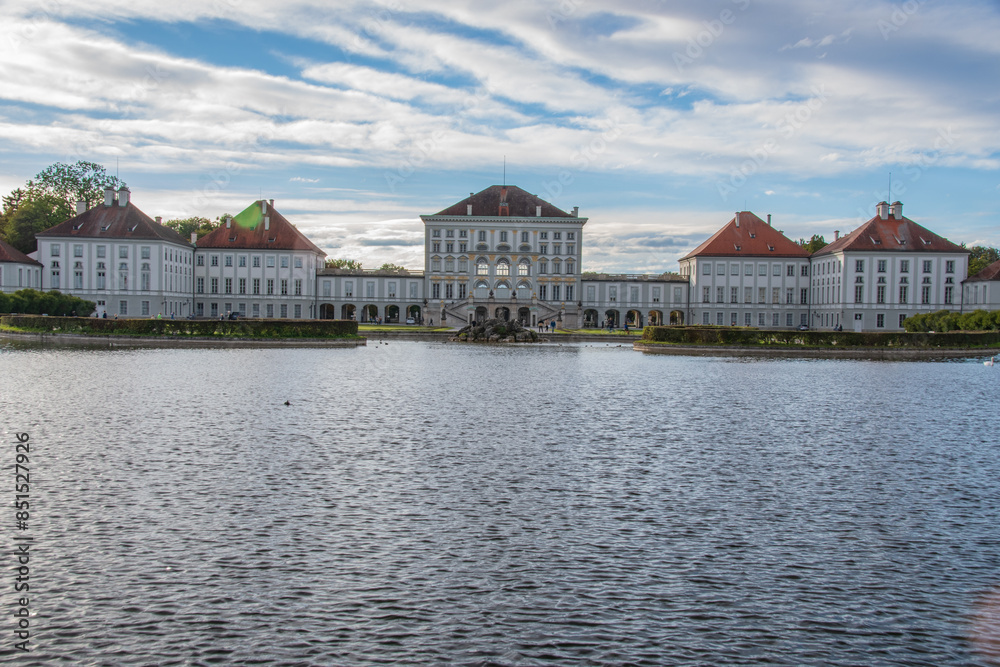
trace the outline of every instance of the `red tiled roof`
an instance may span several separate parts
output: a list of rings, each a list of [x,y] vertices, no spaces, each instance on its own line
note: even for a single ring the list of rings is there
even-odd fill
[[[816,257],[839,251],[912,252],[969,252],[965,248],[953,243],[921,226],[904,216],[897,218],[890,213],[885,220],[877,215],[851,232],[814,253]]]
[[[272,250],[304,250],[314,252],[322,256],[326,254],[269,204],[265,214],[262,209],[262,201],[258,200],[233,218],[230,228],[223,224],[197,241],[197,248],[265,249]],[[268,228],[265,230],[264,215],[269,216]]]
[[[163,240],[191,247],[190,243],[173,230],[155,221],[130,202],[125,206],[121,206],[116,202],[109,206],[100,204],[66,221],[37,234],[36,237],[65,237],[152,240]]]
[[[468,204],[472,205],[472,216],[483,217],[501,217],[501,203],[506,202],[508,211],[506,215],[512,217],[536,217],[537,206],[541,206],[541,217],[556,218],[575,218],[572,214],[566,212],[516,186],[493,185],[435,214],[442,216],[468,216]]]
[[[16,263],[42,266],[41,263],[29,257],[25,254],[15,248],[7,242],[0,240],[0,262]]]
[[[781,257],[808,258],[810,253],[748,210],[737,213],[726,225],[682,259],[692,258],[698,256],[745,257]],[[737,226],[737,216],[740,222]]]
[[[971,276],[962,282],[971,282],[1000,280],[1000,260],[991,264],[972,276]]]

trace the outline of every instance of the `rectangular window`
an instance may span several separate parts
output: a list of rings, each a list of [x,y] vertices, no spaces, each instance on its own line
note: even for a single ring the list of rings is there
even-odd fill
[[[260,295],[260,279],[255,277],[252,281],[252,289],[254,295]]]
[[[864,271],[864,260],[859,259],[855,261],[855,272],[858,273],[863,273]]]
[[[571,301],[573,298],[574,291],[574,286],[572,285],[567,285],[566,288],[566,293],[565,297],[567,301]]]
[[[730,302],[733,303],[738,303],[739,291],[739,287],[731,287]]]
[[[539,285],[539,299],[545,301],[543,300],[547,300],[547,285]]]
[[[75,244],[73,247],[74,257],[83,257],[83,244]]]
[[[244,269],[247,265],[247,257],[244,255],[240,255],[238,258],[238,266]]]
[[[553,235],[553,239],[558,240],[562,239],[561,238],[561,232],[554,232]]]
[[[739,275],[739,264],[737,263],[732,263],[730,266],[730,274],[733,275]]]
[[[652,301],[655,303],[660,302],[661,296],[661,287],[652,287]]]
[[[781,276],[781,265],[779,264],[774,264],[772,268],[772,275],[778,277],[776,276]]]
[[[766,303],[766,287],[758,287],[758,303]]]
[[[800,276],[803,277],[808,277],[809,273],[809,265],[805,264],[803,264],[800,268]]]
[[[900,272],[903,273],[908,273],[909,271],[909,260],[901,260],[900,263]]]
[[[210,256],[210,266],[216,267],[219,266],[219,256],[214,254]]]
[[[288,316],[288,305],[283,303],[280,306],[280,317],[283,318],[287,318]]]
[[[737,326],[738,322],[738,313],[734,312],[733,311],[730,315],[730,326]]]
[[[539,254],[542,255],[546,255],[548,246],[545,244],[541,244],[539,247]]]
[[[800,288],[800,305],[808,305],[808,288]]]
[[[881,259],[877,261],[877,273],[885,273],[887,268],[887,260]]]
[[[744,287],[744,303],[752,303],[752,287]]]
[[[717,262],[716,265],[716,271],[717,275],[725,275],[725,263],[723,262]]]
[[[609,286],[609,301],[617,301],[617,286]],[[708,300],[706,297],[706,303]]]
[[[772,297],[771,304],[780,304],[780,288],[772,288]]]
[[[289,266],[289,257],[287,256],[283,256],[282,255],[280,264],[281,268],[288,268]]]
[[[639,302],[639,288],[636,286],[630,286],[630,303],[635,303]]]
[[[586,295],[587,293],[587,301],[592,302],[596,300],[596,287],[592,285],[588,285]]]
[[[710,313],[706,311],[707,312],[703,312],[703,324],[705,325],[709,325],[710,323]]]
[[[744,275],[748,276],[752,276],[753,274],[753,264],[747,263],[749,264],[745,264],[744,269]]]
[[[558,301],[562,298],[560,296],[561,286],[557,284],[552,286],[552,301]]]
[[[680,302],[682,298],[682,288],[678,287],[674,287],[674,293],[673,300],[676,304]]]
[[[908,285],[899,285],[899,304],[906,304],[908,301]]]
[[[271,255],[270,255],[266,257],[266,268],[274,268],[275,266],[275,256]]]
[[[864,288],[863,284],[855,285],[855,300],[854,298],[855,303],[862,303],[864,295]]]
[[[303,258],[301,257],[296,257],[294,260],[294,268],[303,268]]]
[[[786,270],[786,275],[789,277],[794,277],[795,275],[795,266],[790,264],[791,265],[787,265]]]
[[[265,310],[267,319],[268,318],[273,318],[274,316],[274,304],[268,303]]]
[[[706,275],[711,275],[711,272],[712,266],[710,262],[705,262],[703,265],[703,274]]]
[[[921,291],[921,303],[924,305],[930,304],[931,287],[927,285],[923,285]]]
[[[141,310],[141,316],[150,316],[150,302],[145,300],[140,302]]]
[[[702,302],[705,303],[709,303],[710,301],[711,288],[707,286],[703,287]]]
[[[787,313],[786,316],[786,326],[788,327],[792,327],[794,323],[793,317],[794,317],[793,313]]]
[[[213,276],[210,283],[210,292],[213,294],[217,294],[219,290],[219,279]]]
[[[885,304],[886,289],[886,285],[878,285],[877,287],[876,302],[879,304]]]
[[[933,264],[932,260],[924,260],[923,263],[923,273],[927,274],[932,272],[932,268]]]
[[[120,300],[119,305],[119,315],[128,315],[128,302],[125,300]]]
[[[885,317],[884,313],[877,313],[876,316],[876,328],[885,328]]]
[[[761,276],[766,276],[767,274],[767,265],[765,264],[759,264],[758,267],[758,275]]]
[[[256,255],[252,257],[252,267],[255,268],[260,268],[261,264],[261,260],[260,256]]]
[[[440,283],[432,283],[432,298],[436,299],[440,299]]]
[[[294,296],[302,296],[302,291],[303,283],[302,279],[295,279],[294,284]]]
[[[196,279],[196,293],[204,293],[204,289],[205,285],[203,276]]]
[[[766,325],[765,317],[765,313],[758,313],[758,327],[765,327]]]
[[[716,290],[716,303],[724,303],[724,289],[726,288],[719,286]]]
[[[100,245],[102,246],[97,246],[96,253],[97,258],[105,258],[106,256],[106,246]]]
[[[717,312],[716,315],[716,323],[719,327],[724,325],[724,313],[722,312]]]
[[[224,285],[224,293],[228,294],[232,294],[233,284],[233,278],[225,278]]]
[[[267,279],[266,286],[266,295],[274,295],[274,279]]]
[[[295,304],[294,307],[294,318],[301,318],[302,316],[302,305],[300,304]]]
[[[785,304],[794,304],[794,288],[786,288],[786,297]]]
[[[247,288],[247,278],[238,278],[238,290],[239,294],[246,294]]]
[[[281,290],[280,294],[284,296],[288,294],[288,279],[281,279],[280,286]]]
[[[204,255],[198,255],[196,259],[196,266],[203,266],[205,265],[204,258],[205,260]]]
[[[950,274],[955,272],[955,260],[946,260],[945,265],[945,272]]]
[[[506,231],[500,231],[500,242],[503,243],[507,243],[508,241],[508,232]]]
[[[418,290],[418,282],[411,282],[409,286],[409,294],[411,299],[415,299],[418,298],[417,292]]]
[[[946,286],[944,292],[944,303],[947,305],[953,305],[953,300],[954,286]]]
[[[744,326],[750,327],[752,324],[752,315],[750,312],[746,312],[745,314],[744,312]]]

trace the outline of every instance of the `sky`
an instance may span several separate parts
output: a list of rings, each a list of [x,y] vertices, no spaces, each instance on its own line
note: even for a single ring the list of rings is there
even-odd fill
[[[9,192],[52,163],[86,160],[102,164],[127,182],[139,209],[164,219],[237,213],[258,198],[274,199],[276,208],[333,257],[358,259],[369,269],[386,262],[423,269],[423,228],[419,220],[495,183],[515,184],[565,210],[578,206],[585,217],[582,270],[639,273],[677,271],[677,260],[744,209],[765,217],[793,240],[850,231],[874,215],[878,200],[902,200],[904,215],[957,243],[1000,245],[1000,1],[897,2],[794,0],[560,0],[527,2],[399,0],[376,2],[225,0],[3,0],[0,17],[0,191]]]

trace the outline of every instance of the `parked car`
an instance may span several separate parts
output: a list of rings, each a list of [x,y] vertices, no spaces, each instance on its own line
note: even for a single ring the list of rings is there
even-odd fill
[[[406,320],[406,324],[411,325],[415,324],[416,322],[414,318],[407,318]]]
[[[800,324],[798,327],[798,330],[801,331],[805,331],[809,330],[809,326],[804,324]]]

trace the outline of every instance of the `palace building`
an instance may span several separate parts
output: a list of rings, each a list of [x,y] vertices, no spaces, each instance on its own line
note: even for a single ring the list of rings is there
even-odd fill
[[[274,208],[274,200],[259,200],[200,239],[186,240],[132,205],[128,189],[106,191],[104,203],[89,209],[80,201],[77,216],[37,235],[39,247],[32,258],[0,245],[0,288],[7,290],[30,286],[60,290],[98,303],[96,315],[224,317],[233,313],[252,318],[333,318],[459,326],[493,317],[516,319],[529,326],[554,322],[559,328],[636,327],[665,324],[868,330],[900,330],[905,316],[942,309],[961,310],[968,302],[989,307],[1000,297],[998,264],[964,281],[969,252],[902,216],[902,203],[880,203],[872,219],[812,255],[754,213],[743,210],[679,261],[679,272],[655,275],[587,273],[583,271],[584,218],[575,206],[569,213],[514,185],[493,185],[433,214],[423,215],[425,271],[350,270],[325,267],[325,253]]]

